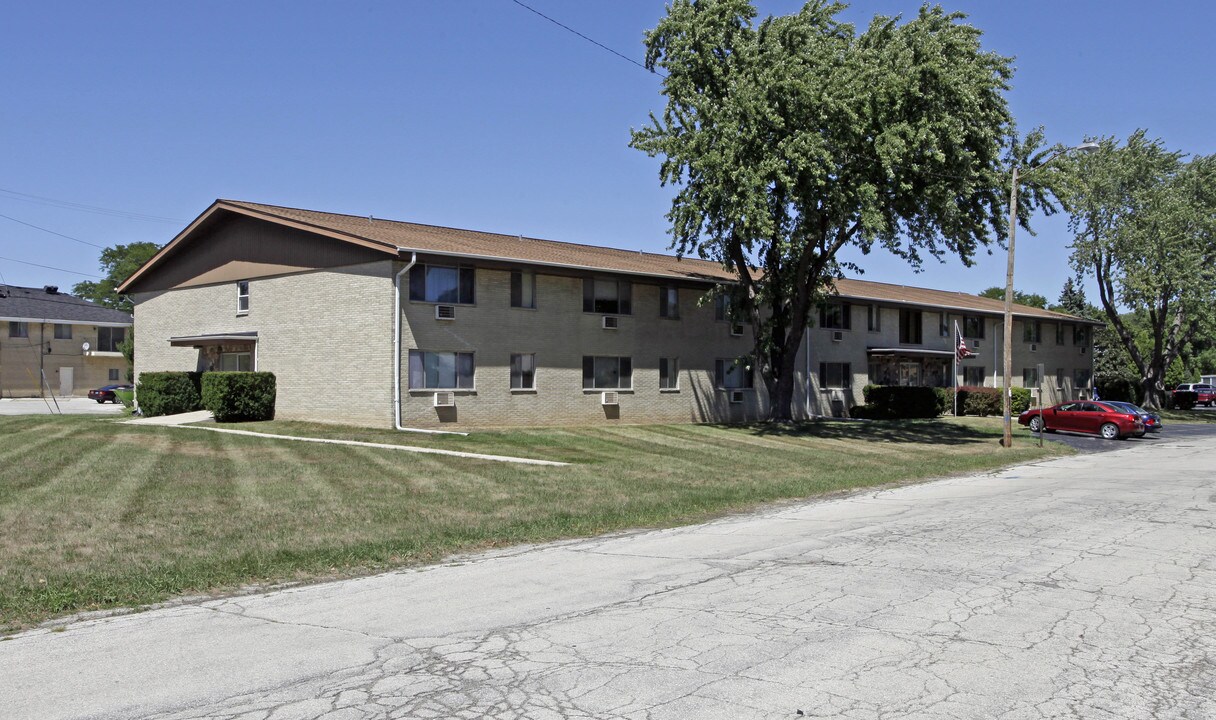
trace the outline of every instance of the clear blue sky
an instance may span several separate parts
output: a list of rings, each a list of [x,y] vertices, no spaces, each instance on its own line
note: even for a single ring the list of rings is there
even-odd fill
[[[229,198],[650,251],[666,251],[669,192],[657,183],[657,162],[627,147],[630,130],[664,105],[658,78],[506,0],[465,0],[340,3],[336,2],[10,2],[0,32],[0,214],[99,246],[138,241],[166,242],[217,197]],[[965,12],[984,33],[986,48],[1018,58],[1010,103],[1022,129],[1045,125],[1050,142],[1076,143],[1093,134],[1123,137],[1143,126],[1173,149],[1205,155],[1216,151],[1216,53],[1212,39],[1216,5],[1204,2],[1006,2],[950,0],[943,7]],[[12,285],[71,287],[82,275],[19,264],[16,260],[96,274],[98,249],[0,217],[0,273]],[[641,35],[664,14],[663,1],[572,2],[525,0],[529,5],[631,58],[642,59]],[[865,257],[866,279],[976,292],[1004,282],[1004,252],[996,248],[974,268],[931,262],[920,276],[888,254]],[[1055,299],[1068,274],[1066,223],[1053,217],[1036,221],[1037,238],[1019,233],[1017,286]],[[863,25],[876,13],[912,15],[920,3],[902,0],[858,1],[845,16]],[[761,14],[793,12],[800,2],[760,2]],[[82,212],[59,201],[122,211],[119,215]]]

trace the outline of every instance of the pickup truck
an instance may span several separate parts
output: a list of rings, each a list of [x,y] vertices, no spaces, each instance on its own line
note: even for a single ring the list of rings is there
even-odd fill
[[[1180,392],[1191,392],[1195,393],[1195,404],[1201,404],[1208,407],[1212,406],[1216,399],[1216,388],[1209,384],[1203,383],[1182,383],[1175,387],[1173,391],[1173,395],[1175,400],[1175,406],[1179,405],[1178,401]]]

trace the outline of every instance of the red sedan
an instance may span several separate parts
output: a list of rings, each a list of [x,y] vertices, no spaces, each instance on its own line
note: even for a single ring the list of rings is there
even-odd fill
[[[1098,401],[1073,401],[1059,404],[1045,409],[1033,408],[1021,414],[1018,419],[1019,424],[1026,425],[1034,432],[1042,430],[1095,434],[1107,439],[1124,439],[1131,435],[1143,435],[1145,428],[1139,416],[1111,404]]]

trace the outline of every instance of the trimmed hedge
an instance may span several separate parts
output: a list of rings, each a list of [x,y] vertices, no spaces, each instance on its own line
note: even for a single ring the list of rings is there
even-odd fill
[[[276,378],[272,372],[208,372],[202,376],[202,406],[213,413],[217,422],[232,422],[272,420],[275,414]]]
[[[200,390],[201,373],[195,372],[142,372],[135,391],[140,411],[144,416],[168,415],[194,411],[202,409]]]
[[[868,385],[862,390],[867,404],[861,416],[878,419],[931,418],[940,415],[939,396],[935,388],[914,386],[888,386]]]
[[[1001,399],[999,389],[979,386],[959,386],[958,391],[958,407],[961,415],[978,415],[982,417],[1001,413]]]
[[[1028,388],[1014,387],[1011,392],[1011,415],[1017,416],[1031,407],[1032,400],[1032,390]]]

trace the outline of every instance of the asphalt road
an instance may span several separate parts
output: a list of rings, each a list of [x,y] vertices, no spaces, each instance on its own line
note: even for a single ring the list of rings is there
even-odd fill
[[[13,415],[76,414],[121,415],[124,408],[123,404],[101,403],[85,398],[76,397],[52,399],[48,397],[47,399],[35,398],[10,398],[0,399],[0,416]]]
[[[255,720],[382,718],[798,718],[1202,718],[1216,717],[1216,478],[1210,467],[1216,432],[1205,429],[1150,441],[1117,443],[1114,451],[769,510],[682,529],[642,532],[478,556],[429,568],[245,597],[197,602],[121,617],[74,623],[61,632],[39,629],[0,643],[0,713],[6,718],[214,718]]]

